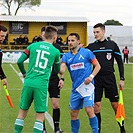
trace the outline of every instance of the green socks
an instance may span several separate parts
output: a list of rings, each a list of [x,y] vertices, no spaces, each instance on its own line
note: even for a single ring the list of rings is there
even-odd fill
[[[23,119],[19,119],[17,118],[15,122],[14,133],[21,133],[22,130],[24,125],[24,120]]]
[[[22,130],[24,125],[24,120],[23,119],[19,119],[17,118],[15,122],[14,131],[14,133],[21,133]],[[43,123],[39,121],[36,120],[34,126],[34,133],[42,133],[43,129]]]
[[[34,126],[34,133],[42,133],[43,129],[43,122],[41,122],[36,120]]]

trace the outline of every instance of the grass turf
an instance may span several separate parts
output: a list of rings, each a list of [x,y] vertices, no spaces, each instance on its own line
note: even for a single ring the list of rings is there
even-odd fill
[[[23,86],[21,81],[17,75],[10,66],[9,64],[3,64],[3,67],[6,74],[7,75],[8,85],[9,92],[15,107],[13,108],[10,107],[7,101],[4,90],[1,84],[0,89],[0,133],[12,133],[14,128],[14,122],[17,116],[19,109],[18,105],[19,103],[20,96],[22,87]],[[125,86],[123,91],[124,101],[125,110],[126,114],[125,125],[127,132],[128,133],[133,133],[133,114],[132,116],[133,108],[133,83],[132,85],[133,79],[133,65],[131,64],[125,64],[125,78],[126,78],[125,82]],[[68,106],[69,104],[69,99],[71,91],[71,82],[70,77],[68,73],[68,71],[66,71],[65,76],[65,85],[62,90],[61,93],[60,107],[61,109],[61,120],[60,125],[61,129],[65,131],[65,133],[70,133],[70,115],[69,111],[70,111]],[[107,99],[103,98],[102,103],[102,108],[101,112],[102,118],[102,132],[100,133],[118,133],[119,129],[117,123],[115,119],[114,113],[110,105],[110,103]],[[35,119],[35,114],[33,104],[29,110],[28,116],[26,117],[24,126],[23,133],[32,133],[33,131],[33,127]],[[81,124],[79,133],[87,133],[91,132],[91,130],[89,125],[87,116],[83,108],[80,112],[79,117],[81,121]],[[46,120],[46,126],[48,133],[52,133],[53,132],[50,126]],[[119,76],[118,69],[115,64],[115,68],[116,72],[115,73],[117,81],[119,81]],[[51,102],[49,99],[49,113],[52,117],[52,111]],[[13,65],[18,71],[18,68],[16,64],[11,64]]]

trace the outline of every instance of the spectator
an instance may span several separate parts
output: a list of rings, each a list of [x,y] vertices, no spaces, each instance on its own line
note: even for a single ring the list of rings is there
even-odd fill
[[[34,37],[32,41],[32,43],[37,42],[37,38],[39,37],[35,36]]]
[[[28,45],[29,41],[28,37],[25,35],[23,39],[23,44]]]
[[[62,50],[68,50],[68,46],[67,42],[63,42],[61,46]]]
[[[125,64],[125,60],[128,65],[128,57],[129,51],[126,45],[125,47],[122,52],[123,52],[123,59],[124,57],[123,61]]]
[[[42,36],[40,34],[37,38],[37,42],[43,41],[42,40]]]
[[[63,41],[62,43],[63,39],[59,36],[58,36],[56,41],[58,44],[63,45]]]
[[[15,37],[13,40],[15,45],[19,43],[18,37]]]
[[[23,44],[23,39],[21,34],[18,39],[18,44],[21,45]]]
[[[65,40],[63,43],[63,46],[68,46],[68,44]]]

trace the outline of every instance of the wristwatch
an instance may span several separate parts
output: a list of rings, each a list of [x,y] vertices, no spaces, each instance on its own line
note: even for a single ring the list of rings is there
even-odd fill
[[[64,81],[64,78],[61,78],[59,79]]]
[[[126,79],[123,77],[119,77],[121,78],[119,79],[124,81]]]

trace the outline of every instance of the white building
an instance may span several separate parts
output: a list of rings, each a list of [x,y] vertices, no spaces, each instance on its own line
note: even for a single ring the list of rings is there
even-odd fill
[[[122,49],[126,46],[128,47],[129,51],[129,56],[133,56],[133,39],[132,26],[106,26],[106,37],[110,37],[112,41],[113,39],[118,45],[121,51],[122,51]],[[95,41],[93,33],[93,26],[89,26],[88,29],[88,33],[89,39],[88,37],[89,41],[88,41],[89,43]]]

